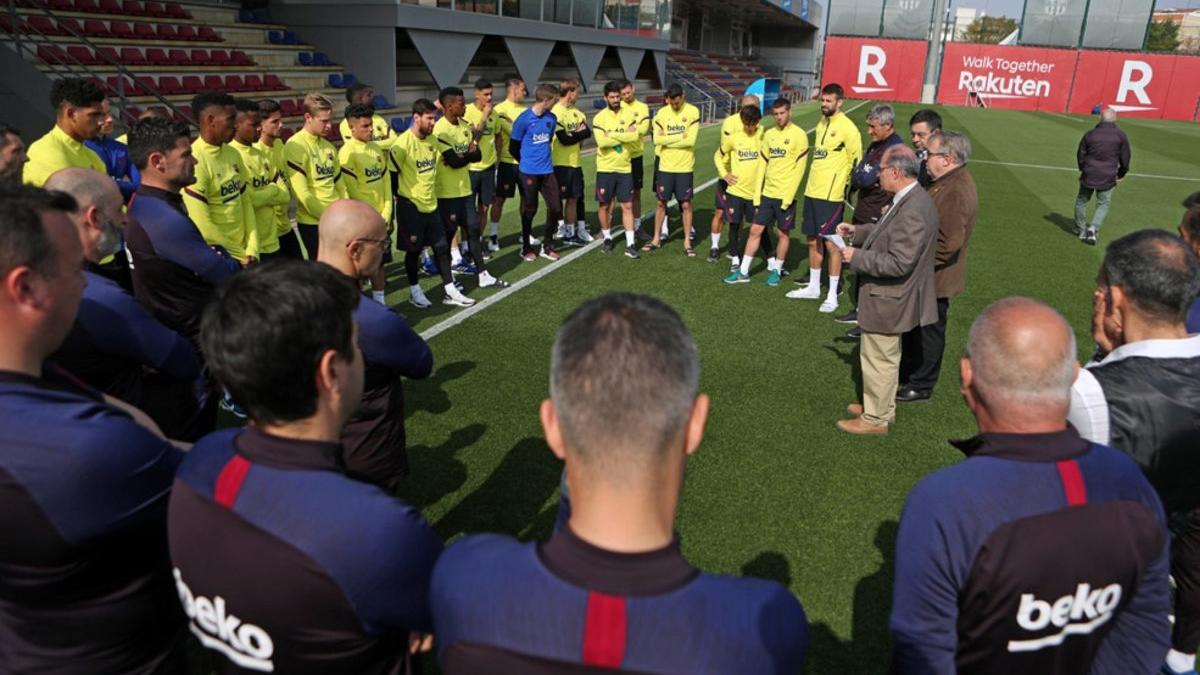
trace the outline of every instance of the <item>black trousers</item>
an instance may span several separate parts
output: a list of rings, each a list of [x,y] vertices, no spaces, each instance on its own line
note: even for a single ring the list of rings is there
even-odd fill
[[[521,195],[522,252],[528,252],[533,249],[530,245],[534,218],[538,210],[538,195],[545,201],[547,212],[542,241],[542,248],[547,251],[553,250],[553,236],[556,230],[558,220],[562,217],[560,193],[556,177],[552,174],[538,175],[519,174]]]
[[[294,230],[291,230],[279,236],[280,249],[276,255],[283,258],[295,259],[299,260],[303,259],[303,253],[300,247],[300,243]]]
[[[902,353],[899,380],[901,384],[913,389],[924,392],[932,391],[938,380],[944,356],[947,318],[949,302],[949,298],[937,298],[938,319],[934,324],[916,327],[903,335],[901,343]]]
[[[1172,575],[1176,582],[1175,621],[1172,633],[1172,646],[1175,650],[1188,654],[1194,654],[1200,644],[1200,508],[1188,513],[1171,516],[1172,544],[1170,558]]]
[[[319,247],[319,232],[317,224],[298,224],[297,229],[307,255],[307,259],[313,261],[317,260]]]

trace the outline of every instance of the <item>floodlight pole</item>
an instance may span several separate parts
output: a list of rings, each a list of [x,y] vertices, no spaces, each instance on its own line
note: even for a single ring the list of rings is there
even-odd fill
[[[925,78],[922,93],[922,103],[926,105],[935,103],[935,96],[942,57],[942,47],[945,30],[945,22],[944,18],[947,11],[948,0],[936,0],[934,12],[935,20],[931,22],[932,33],[929,45],[925,70]]]

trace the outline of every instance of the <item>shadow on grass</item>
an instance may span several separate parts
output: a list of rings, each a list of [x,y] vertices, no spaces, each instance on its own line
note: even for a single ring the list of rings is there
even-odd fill
[[[465,483],[467,475],[465,464],[456,457],[459,451],[478,442],[487,429],[484,424],[472,424],[453,431],[445,442],[436,447],[420,445],[408,448],[411,475],[401,484],[397,492],[406,502],[419,509],[423,509],[435,503],[448,494],[455,492]]]
[[[1071,235],[1078,238],[1078,233],[1075,225],[1074,218],[1060,213],[1049,213],[1044,216],[1044,220],[1056,226],[1062,231]]]
[[[549,450],[543,438],[529,437],[519,441],[505,453],[500,463],[486,480],[473,492],[456,505],[434,525],[436,529],[445,539],[462,532],[494,532],[518,536],[530,531],[530,523],[535,523],[535,529],[549,531],[543,524],[547,519],[553,524],[553,509],[545,509],[546,503],[558,487],[561,473],[561,464]]]
[[[861,579],[855,588],[850,640],[840,639],[828,624],[818,623],[811,626],[811,645],[806,671],[813,674],[836,673],[876,673],[887,672],[891,657],[891,642],[888,626],[894,577],[894,556],[898,522],[889,520],[880,524],[875,535],[875,544],[882,556],[882,561],[877,571]]]
[[[451,405],[449,397],[444,388],[447,383],[464,377],[476,367],[475,361],[456,361],[441,365],[434,372],[432,376],[424,380],[414,380],[406,382],[405,389],[407,396],[406,417],[411,416],[414,412],[423,411],[437,414],[449,412]]]

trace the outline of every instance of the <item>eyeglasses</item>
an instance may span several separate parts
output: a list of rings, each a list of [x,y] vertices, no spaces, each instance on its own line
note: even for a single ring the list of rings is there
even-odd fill
[[[390,235],[381,239],[357,238],[346,244],[349,246],[356,242],[363,242],[374,243],[384,249],[390,249],[393,241]]]

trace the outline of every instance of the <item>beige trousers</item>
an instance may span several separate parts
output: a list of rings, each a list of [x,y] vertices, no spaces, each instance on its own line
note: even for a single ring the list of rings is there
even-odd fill
[[[860,356],[863,384],[863,421],[877,425],[895,422],[895,398],[898,386],[899,368],[901,356],[901,335],[862,332]]]

